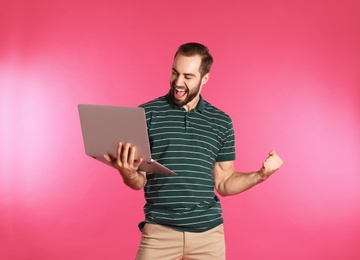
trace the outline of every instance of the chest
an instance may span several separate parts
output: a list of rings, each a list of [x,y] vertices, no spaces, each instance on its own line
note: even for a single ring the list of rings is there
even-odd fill
[[[215,158],[222,144],[223,132],[221,128],[217,123],[215,119],[207,116],[195,111],[190,112],[178,111],[175,113],[161,113],[152,116],[149,120],[148,127],[150,142],[153,151],[157,151],[176,152],[178,157],[183,153],[190,154],[195,151],[199,154],[202,154],[208,158]]]

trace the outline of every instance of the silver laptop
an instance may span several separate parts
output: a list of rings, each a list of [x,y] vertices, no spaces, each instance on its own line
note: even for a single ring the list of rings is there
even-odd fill
[[[109,106],[86,104],[79,104],[78,108],[84,144],[86,154],[106,164],[111,165],[103,158],[103,154],[108,154],[115,158],[116,156],[117,146],[119,142],[129,142],[136,147],[137,151],[136,159],[142,158],[144,159],[138,170],[149,172],[164,174],[175,174],[173,171],[153,160],[152,161],[146,122],[145,112],[143,108],[138,107]]]

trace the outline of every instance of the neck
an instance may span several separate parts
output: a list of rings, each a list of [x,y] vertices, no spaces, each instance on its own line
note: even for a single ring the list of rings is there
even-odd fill
[[[184,109],[188,112],[192,110],[193,109],[195,109],[199,102],[200,98],[199,94],[198,96],[197,96],[192,100],[188,103],[183,106]]]

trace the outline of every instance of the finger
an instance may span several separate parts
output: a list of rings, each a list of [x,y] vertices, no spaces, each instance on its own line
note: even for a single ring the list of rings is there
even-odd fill
[[[119,163],[120,159],[122,152],[121,153],[122,149],[122,145],[123,146],[122,142],[119,142],[118,145],[116,154],[116,158],[118,161]]]
[[[281,167],[281,163],[276,159],[273,157],[269,157],[264,163],[264,168],[268,171],[274,171],[280,168]]]
[[[135,161],[134,166],[137,170],[138,169],[140,165],[143,161],[143,160],[142,156],[141,158],[138,159],[140,160]]]
[[[283,161],[279,155],[275,153],[275,154],[272,155],[272,157],[275,161],[281,165],[283,164]]]
[[[267,158],[271,158],[270,157],[275,159],[278,163],[283,164],[283,162],[279,155],[273,150],[271,150],[269,154],[269,157]]]
[[[112,161],[111,157],[109,156],[111,155],[105,154],[104,153],[103,157],[107,162],[111,163]]]
[[[138,161],[136,158],[137,154],[137,150],[135,146],[131,146],[130,151],[129,159],[128,164],[137,169],[142,162],[143,160],[143,158],[139,158]]]
[[[115,158],[108,154],[104,154],[103,156],[108,163],[110,163],[111,166],[117,169],[118,169],[117,166],[118,168],[117,164],[118,165],[116,158]]]
[[[128,164],[130,165],[134,165],[135,158],[136,154],[136,148],[133,146],[132,145],[129,149]]]
[[[122,163],[128,163],[128,159],[129,153],[130,144],[129,143],[125,143],[123,146],[123,148],[121,152],[121,159]]]
[[[266,158],[263,164],[264,169],[265,168],[268,168],[271,163],[273,160],[273,158],[276,154],[274,150],[271,150],[269,153],[268,157]]]

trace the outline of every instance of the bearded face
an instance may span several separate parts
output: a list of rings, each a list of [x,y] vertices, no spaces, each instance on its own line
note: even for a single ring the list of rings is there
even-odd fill
[[[187,85],[180,86],[176,86],[175,79],[171,84],[171,95],[173,99],[174,103],[181,107],[186,105],[190,102],[194,100],[194,98],[198,97],[200,93],[201,81],[200,79],[194,87],[190,89]]]
[[[198,55],[188,57],[190,56],[177,55],[174,60],[171,77],[170,78],[170,90],[171,96],[175,104],[179,106],[183,107],[188,111],[196,107],[200,97],[200,93],[203,85],[208,81],[209,74],[202,76],[200,73],[201,57]]]

